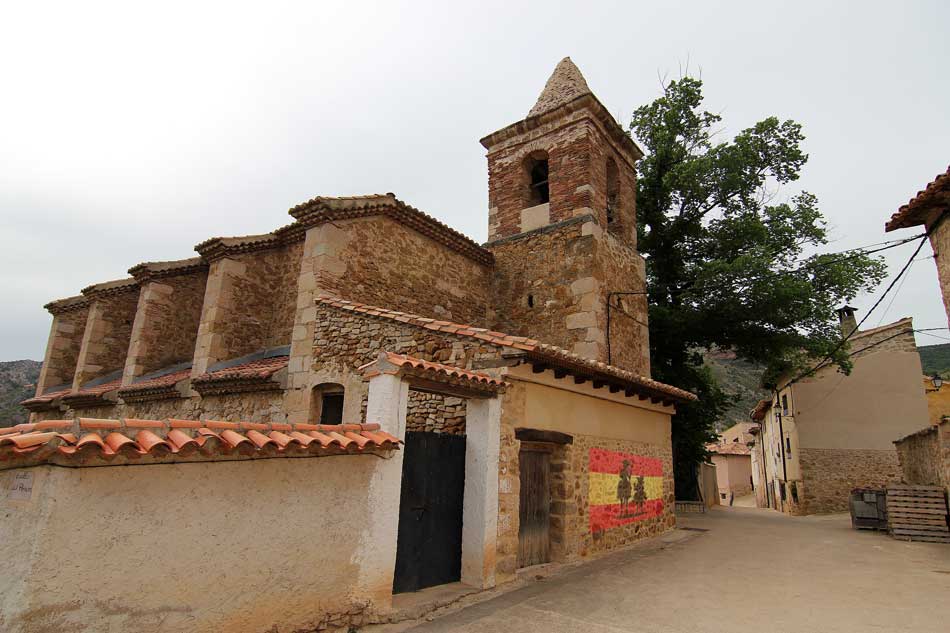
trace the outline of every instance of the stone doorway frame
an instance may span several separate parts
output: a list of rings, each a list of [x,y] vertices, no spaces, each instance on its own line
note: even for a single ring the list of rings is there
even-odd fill
[[[497,537],[501,402],[499,396],[507,385],[502,381],[491,376],[441,364],[383,352],[377,360],[359,368],[369,385],[365,421],[379,423],[382,429],[403,441],[405,437],[409,393],[411,389],[466,399],[466,446],[462,528],[461,583],[481,589],[495,587],[496,541]],[[378,564],[387,568],[391,587],[395,566],[403,452],[397,450],[386,469],[388,475],[385,481],[379,481],[382,490],[374,491],[373,498],[381,499],[376,493],[385,491],[386,502],[375,521],[386,521],[386,526],[379,525]]]

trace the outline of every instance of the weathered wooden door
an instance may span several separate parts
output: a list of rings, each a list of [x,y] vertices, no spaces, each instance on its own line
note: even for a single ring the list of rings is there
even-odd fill
[[[536,449],[523,444],[519,455],[520,477],[519,540],[518,566],[522,567],[549,562],[550,558],[550,452],[541,448]]]
[[[460,580],[465,452],[465,436],[418,432],[407,432],[405,440],[393,593],[403,593]]]

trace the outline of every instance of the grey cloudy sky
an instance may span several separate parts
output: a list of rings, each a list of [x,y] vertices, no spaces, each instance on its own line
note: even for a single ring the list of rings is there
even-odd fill
[[[509,2],[258,3],[7,3],[0,11],[0,227],[0,360],[43,357],[50,318],[41,306],[96,282],[122,277],[137,262],[190,257],[193,246],[209,236],[262,233],[289,222],[286,209],[315,195],[348,195],[388,191],[480,241],[487,237],[487,172],[480,137],[524,117],[559,59],[570,54],[604,104],[625,124],[634,108],[658,96],[660,75],[678,76],[682,65],[703,73],[708,109],[722,112],[729,136],[769,114],[803,122],[810,159],[796,188],[815,192],[832,228],[835,250],[884,241],[883,221],[950,163],[950,82],[948,76],[950,4],[943,2]],[[932,259],[915,263],[885,319],[913,316],[917,327],[946,326]],[[909,255],[911,246],[888,251],[893,274]],[[861,297],[855,305],[866,309],[874,297]],[[918,336],[918,344],[939,343],[938,339]]]

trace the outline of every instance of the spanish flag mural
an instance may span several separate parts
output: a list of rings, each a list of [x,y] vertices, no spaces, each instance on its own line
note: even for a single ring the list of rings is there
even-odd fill
[[[598,448],[591,448],[589,455],[589,507],[591,532],[596,532],[659,516],[663,510],[662,492],[663,488],[662,463],[660,459],[646,457]]]

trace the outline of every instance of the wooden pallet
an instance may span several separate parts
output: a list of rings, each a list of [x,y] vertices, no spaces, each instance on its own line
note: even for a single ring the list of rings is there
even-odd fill
[[[886,503],[888,520],[888,529],[892,536],[903,540],[950,543],[950,525],[948,525],[948,509],[944,488],[932,486],[918,486],[902,484],[893,484],[887,487]]]

